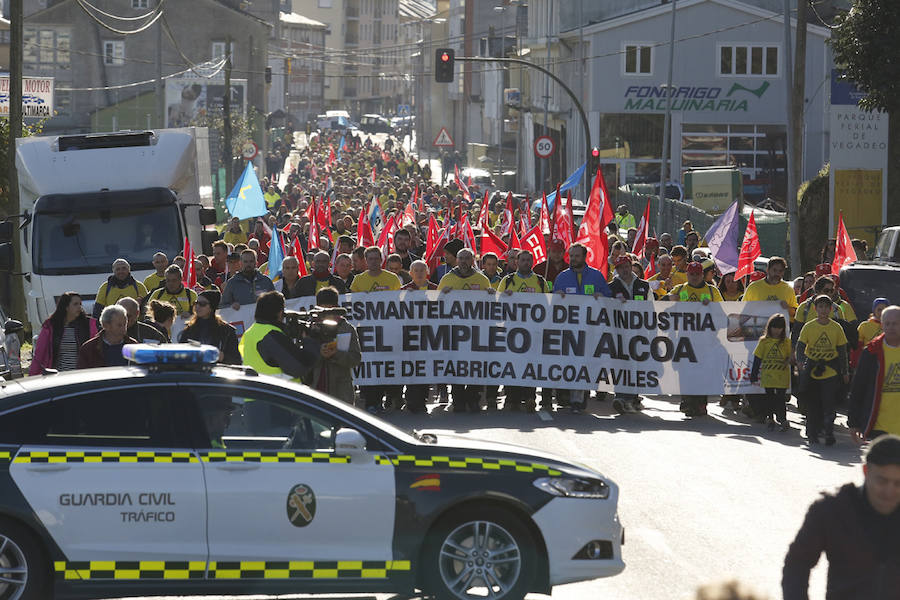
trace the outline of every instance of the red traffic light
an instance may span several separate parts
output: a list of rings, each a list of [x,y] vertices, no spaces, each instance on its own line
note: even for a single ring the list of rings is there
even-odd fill
[[[447,52],[443,52],[445,53],[442,53],[440,59],[442,62],[446,62],[450,61],[450,57],[448,53]]]

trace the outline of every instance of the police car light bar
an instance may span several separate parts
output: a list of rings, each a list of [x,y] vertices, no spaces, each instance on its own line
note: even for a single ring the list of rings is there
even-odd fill
[[[122,350],[124,358],[134,363],[141,365],[166,364],[182,364],[186,365],[195,364],[214,364],[219,358],[219,351],[216,347],[209,345],[175,344],[152,345],[148,344],[126,344]]]

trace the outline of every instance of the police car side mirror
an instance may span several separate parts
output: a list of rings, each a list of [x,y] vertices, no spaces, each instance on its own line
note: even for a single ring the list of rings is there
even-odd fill
[[[357,430],[349,428],[340,428],[335,435],[335,446],[337,454],[344,454],[350,456],[352,461],[370,457],[366,450],[366,443],[365,439]]]

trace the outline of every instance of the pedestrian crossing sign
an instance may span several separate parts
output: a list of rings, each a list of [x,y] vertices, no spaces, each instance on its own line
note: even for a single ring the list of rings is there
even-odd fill
[[[434,141],[432,146],[439,147],[451,147],[455,145],[446,127],[442,127],[440,131]]]

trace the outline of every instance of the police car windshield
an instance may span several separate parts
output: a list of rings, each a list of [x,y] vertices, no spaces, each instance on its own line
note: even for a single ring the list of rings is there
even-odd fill
[[[40,198],[36,204],[33,230],[34,234],[34,273],[45,275],[60,275],[108,272],[110,264],[117,258],[127,258],[133,270],[152,269],[152,256],[161,250],[171,257],[181,252],[183,235],[174,195],[165,188],[92,194],[51,195]]]

